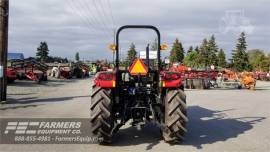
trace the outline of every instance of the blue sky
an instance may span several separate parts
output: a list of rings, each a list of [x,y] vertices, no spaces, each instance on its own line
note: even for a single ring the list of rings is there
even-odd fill
[[[47,41],[49,45],[50,55],[66,57],[72,59],[78,51],[83,59],[110,59],[112,54],[108,49],[108,45],[113,42],[113,29],[117,28],[122,25],[131,24],[148,24],[157,26],[160,30],[162,35],[162,42],[171,45],[177,37],[187,50],[191,46],[199,46],[203,38],[209,38],[213,33],[216,37],[218,46],[224,49],[229,57],[232,49],[234,49],[237,39],[241,31],[245,31],[247,35],[248,49],[258,48],[270,53],[270,0],[264,0],[251,1],[241,0],[146,0],[62,0],[48,0],[44,1],[36,0],[10,0],[10,7],[9,48],[10,52],[22,52],[27,56],[35,56],[36,49],[41,41]],[[122,42],[121,47],[124,52],[128,47],[131,42],[135,42],[136,46],[139,51],[144,49],[147,43],[151,43],[155,39],[155,35],[150,31],[138,31],[128,30],[121,37]]]

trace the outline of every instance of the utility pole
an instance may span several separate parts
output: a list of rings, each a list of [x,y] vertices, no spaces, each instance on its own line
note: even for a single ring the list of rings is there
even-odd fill
[[[0,0],[0,101],[1,103],[6,102],[7,86],[7,78],[6,73],[7,63],[7,59],[8,41],[8,26],[9,8],[9,0]]]

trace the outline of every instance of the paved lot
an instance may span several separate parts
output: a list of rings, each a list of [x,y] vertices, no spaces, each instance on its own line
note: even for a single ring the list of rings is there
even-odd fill
[[[114,144],[110,146],[100,146],[95,144],[83,145],[0,145],[0,151],[29,152],[47,151],[50,152],[57,151],[64,152],[85,151],[89,152],[93,151],[104,152],[135,151],[163,151],[171,152],[175,151],[179,152],[194,151],[227,152],[269,152],[270,150],[270,94],[270,82],[258,82],[257,86],[257,91],[239,90],[200,90],[186,91],[188,99],[188,113],[190,121],[188,124],[188,132],[184,142],[178,145],[169,145],[160,140],[158,129],[152,126],[148,126],[140,132],[132,128],[127,125],[116,135]],[[61,81],[57,80],[53,80],[40,86],[31,82],[19,82],[8,87],[8,97],[10,104],[0,106],[0,118],[45,118],[89,118],[90,90],[90,79],[83,80],[67,80]]]

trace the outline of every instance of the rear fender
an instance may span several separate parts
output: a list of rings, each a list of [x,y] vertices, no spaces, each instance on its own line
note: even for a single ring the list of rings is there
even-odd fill
[[[183,85],[181,77],[181,73],[177,72],[163,71],[161,73],[161,87],[164,88],[181,88]]]
[[[107,71],[105,72],[100,72],[95,75],[94,82],[96,86],[103,88],[115,88],[116,84],[116,74],[115,72],[111,72]]]

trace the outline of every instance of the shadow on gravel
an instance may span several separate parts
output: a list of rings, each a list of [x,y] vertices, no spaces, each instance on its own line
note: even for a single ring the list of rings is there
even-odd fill
[[[18,106],[12,106],[8,107],[10,106],[6,107],[0,108],[0,111],[8,110],[12,109],[12,110],[16,109],[25,108],[30,108],[31,106],[31,108],[40,106],[42,105],[20,105]]]
[[[8,84],[8,86],[13,87],[27,88],[32,88],[45,86],[54,87],[60,86],[65,84],[65,82],[42,82],[39,84],[36,82],[24,80],[25,81],[17,81],[11,84]]]
[[[8,86],[21,87],[27,87],[25,88],[34,87],[43,87],[41,86],[55,87],[67,84],[68,83],[75,83],[77,81],[82,80],[86,80],[84,79],[51,79],[47,81],[42,81],[39,85],[37,82],[28,80],[18,80],[13,83],[9,84],[8,85]]]
[[[226,118],[226,114],[224,113],[228,110],[222,111],[216,111],[203,108],[199,106],[193,106],[189,108],[188,109],[189,120],[188,127],[189,132],[188,132],[184,141],[179,145],[191,145],[196,147],[201,150],[203,144],[210,144],[221,141],[225,141],[232,138],[235,138],[241,134],[243,134],[247,131],[252,129],[256,123],[260,122],[265,119],[267,118],[263,117],[252,117],[230,118]]]
[[[9,96],[23,96],[34,95],[36,93],[8,93]]]
[[[38,99],[35,97],[24,98],[16,99],[8,98],[8,102],[7,105],[10,104],[26,104],[35,103],[50,102],[62,102],[72,100],[76,98],[89,98],[90,100],[90,96],[73,96],[69,97],[64,97],[54,98]]]
[[[234,110],[233,109],[221,111],[217,111],[211,110],[197,106],[192,106],[188,108],[189,121],[188,124],[188,132],[183,142],[171,145],[171,146],[175,146],[190,145],[195,147],[200,150],[204,144],[212,144],[216,142],[223,141],[233,138],[235,138],[240,135],[253,128],[255,124],[260,122],[267,118],[263,117],[253,117],[231,118],[226,118],[226,111]],[[147,125],[142,131],[138,131],[132,127],[120,130],[118,134],[115,135],[113,146],[128,146],[144,144],[149,144],[146,146],[146,150],[150,150],[156,145],[164,141],[161,141],[160,132],[158,128],[153,125]]]
[[[59,102],[72,101],[73,99],[80,98],[89,98],[90,100],[90,96],[71,96],[69,97],[65,97],[53,98],[39,99],[36,97],[26,97],[18,99],[16,99],[8,97],[8,102],[0,105],[0,111],[12,109],[24,108],[35,107],[43,105],[45,105],[40,103],[48,103]],[[27,94],[19,94],[22,95],[29,95]],[[18,95],[17,93],[16,95]]]
[[[270,90],[270,87],[257,87],[256,86],[255,91],[266,91]]]

